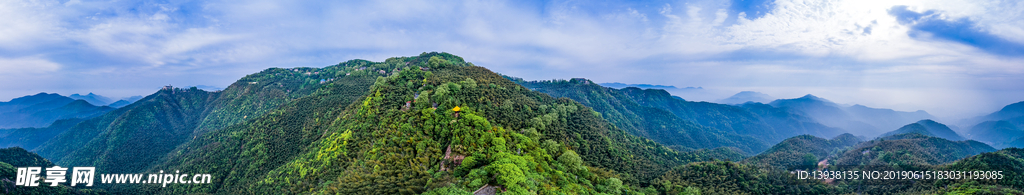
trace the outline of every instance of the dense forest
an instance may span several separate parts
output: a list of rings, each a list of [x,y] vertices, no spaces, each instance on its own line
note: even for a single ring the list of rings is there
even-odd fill
[[[803,135],[790,138],[783,141],[777,144],[768,150],[762,153],[744,160],[745,163],[787,169],[800,168],[805,169],[814,168],[821,159],[826,159],[830,157],[836,158],[844,150],[861,142],[861,140],[850,134],[843,134],[829,140],[809,135]]]
[[[697,120],[689,120],[682,118],[666,109],[642,105],[637,102],[621,90],[603,87],[585,79],[580,79],[526,82],[518,78],[505,76],[509,79],[530,89],[557,97],[567,97],[590,107],[601,114],[603,118],[634,135],[648,138],[678,150],[686,150],[704,148],[729,147],[735,147],[748,154],[756,153],[765,150],[769,145],[768,141],[749,135],[741,135],[735,132],[728,132],[699,124]]]
[[[722,147],[735,147],[751,155],[764,151],[772,144],[793,136],[807,134],[825,137],[840,135],[843,130],[822,125],[805,116],[792,113],[775,107],[759,104],[736,106],[704,102],[690,102],[674,96],[661,89],[641,89],[634,87],[616,89],[600,86],[587,79],[576,78],[568,80],[526,81],[520,78],[504,76],[510,80],[530,89],[557,97],[567,97],[588,106],[601,113],[603,117],[617,126],[626,130],[634,135],[648,138],[680,150]]]
[[[689,191],[714,194],[943,194],[1020,194],[1023,164],[1021,149],[1011,148],[997,151],[988,145],[975,141],[954,141],[912,133],[896,135],[862,142],[851,136],[844,135],[828,140],[807,135],[794,137],[780,143],[763,153],[737,163],[729,162],[700,162],[677,167],[654,182],[661,189],[669,190],[670,194]],[[1002,179],[985,179],[961,177],[957,179],[936,179],[934,175],[927,179],[866,179],[862,176],[856,179],[847,178],[833,179],[800,179],[797,171],[833,171],[862,173],[861,171],[917,172],[918,176],[923,176],[925,171],[957,171],[972,172],[985,171],[989,172],[1002,171]]]
[[[885,137],[902,134],[919,134],[933,137],[937,137],[955,141],[966,140],[958,134],[947,126],[943,124],[936,122],[932,120],[922,120],[917,122],[906,125],[896,130],[882,134],[880,137]]]
[[[0,149],[0,192],[7,194],[497,194],[892,194],[966,193],[1019,194],[1024,186],[1024,150],[1013,148],[998,150],[979,141],[943,138],[935,129],[950,130],[934,120],[907,124],[905,130],[867,141],[820,123],[801,112],[759,103],[732,105],[685,101],[660,90],[632,88],[616,89],[601,87],[586,79],[528,81],[498,74],[447,53],[424,53],[418,56],[390,58],[382,62],[352,60],[321,68],[272,68],[244,77],[220,92],[168,86],[131,104],[93,118],[57,121],[49,127],[0,132],[0,136],[29,140],[42,140],[32,133],[61,132],[30,151],[17,147]],[[97,185],[93,187],[15,187],[12,183],[15,167],[55,165],[71,167],[95,166],[100,173],[152,173],[171,170],[214,175],[212,183],[185,185]],[[800,179],[799,171],[827,171],[1003,171],[1004,179],[955,180]]]
[[[648,139],[633,136],[604,121],[599,113],[568,99],[558,99],[526,89],[484,68],[473,66],[450,54],[431,53],[412,58],[393,58],[381,63],[362,65],[393,68],[397,73],[369,80],[336,80],[312,95],[300,99],[253,120],[212,132],[198,140],[157,168],[209,171],[227,176],[218,179],[216,186],[178,186],[165,189],[122,189],[171,194],[195,192],[217,193],[282,191],[288,193],[306,192],[392,194],[471,192],[489,185],[510,191],[541,193],[623,192],[647,183],[672,167],[690,162],[718,159],[739,160],[743,155],[730,149],[675,151]]]
[[[51,167],[55,164],[40,156],[19,147],[12,147],[8,148],[0,148],[0,194],[15,194],[38,195],[66,195],[70,194],[81,195],[104,194],[108,194],[105,190],[73,188],[65,184],[54,186],[49,186],[49,184],[40,182],[40,186],[30,187],[16,187],[14,181],[18,167]]]

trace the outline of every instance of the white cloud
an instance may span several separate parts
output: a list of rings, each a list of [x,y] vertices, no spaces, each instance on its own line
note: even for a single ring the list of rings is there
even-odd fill
[[[39,44],[44,44],[52,42],[55,37],[59,35],[60,25],[60,21],[53,15],[45,10],[44,8],[51,5],[45,2],[4,1],[0,1],[0,33],[0,49],[20,51],[38,47]]]
[[[55,72],[61,69],[61,65],[47,60],[38,56],[30,56],[32,57],[10,58],[0,58],[0,71],[0,75],[10,76],[14,75],[35,74],[41,74]]]

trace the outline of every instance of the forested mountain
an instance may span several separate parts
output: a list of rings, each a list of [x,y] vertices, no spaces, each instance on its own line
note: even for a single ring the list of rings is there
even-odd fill
[[[265,114],[269,111],[295,99],[306,96],[318,90],[322,85],[345,76],[346,72],[361,75],[368,75],[371,70],[352,72],[357,67],[350,67],[347,72],[344,65],[324,68],[297,68],[289,69],[273,68],[244,77],[223,91],[211,92],[200,90],[194,87],[186,89],[167,87],[132,104],[96,118],[86,120],[36,149],[39,154],[61,164],[78,166],[83,165],[92,165],[100,169],[122,172],[139,172],[158,164],[158,160],[177,148],[211,131],[230,126]],[[352,62],[357,64],[366,62]]]
[[[980,171],[1001,172],[1002,179],[974,180],[949,180],[937,181],[932,185],[939,186],[948,186],[947,188],[936,190],[936,193],[967,194],[971,193],[978,194],[1024,194],[1020,189],[1024,189],[1024,153],[1024,149],[1016,148],[1007,148],[995,152],[983,153],[963,159],[944,167],[944,170],[967,171]]]
[[[872,108],[860,105],[846,106],[842,106],[825,99],[808,94],[802,97],[793,99],[781,99],[773,101],[769,104],[775,107],[781,108],[791,112],[812,118],[824,125],[841,128],[850,133],[860,136],[874,137],[892,129],[896,129],[906,124],[921,120],[935,118],[924,111],[906,112],[896,111],[889,109],[884,109]]]
[[[914,133],[929,136],[942,138],[955,141],[966,140],[962,137],[945,125],[931,120],[922,120],[917,122],[906,125],[898,129],[881,135],[880,137],[885,137],[894,135]]]
[[[0,148],[9,147],[20,147],[28,150],[32,150],[47,141],[53,138],[82,121],[84,119],[75,118],[70,119],[64,119],[53,122],[50,126],[43,128],[28,128],[6,129],[0,129]]]
[[[358,76],[346,76],[326,85],[312,94],[292,101],[279,108],[275,108],[266,115],[220,129],[213,130],[183,145],[167,159],[150,169],[154,171],[176,169],[201,171],[221,176],[215,179],[216,186],[186,186],[193,189],[178,189],[166,190],[165,193],[177,194],[176,191],[198,191],[232,193],[238,193],[249,190],[250,185],[272,169],[292,159],[298,154],[309,149],[311,143],[323,136],[331,124],[336,122],[337,117],[346,106],[367,93],[369,88],[375,81],[375,75],[360,75]],[[119,189],[119,191],[133,192],[138,189]]]
[[[763,107],[755,105],[741,107],[705,102],[697,102],[687,101],[675,98],[663,90],[628,88],[620,90],[633,100],[645,106],[661,108],[665,109],[684,119],[697,122],[702,125],[719,129],[723,131],[752,136],[765,140],[770,143],[776,143],[792,136],[807,134],[825,137],[832,137],[843,133],[843,130],[824,126],[809,118],[789,113],[784,110],[772,107]]]
[[[0,102],[0,128],[46,127],[55,121],[62,119],[79,118],[89,118],[101,115],[114,109],[106,106],[95,106],[83,100],[76,100],[56,94],[39,93],[35,95],[27,96],[16,98],[8,102]]]
[[[116,193],[155,193],[176,194],[190,192],[231,193],[298,193],[302,192],[353,193],[443,193],[493,188],[515,192],[610,193],[635,192],[674,166],[713,159],[741,160],[742,152],[729,148],[672,150],[649,139],[633,136],[605,120],[601,114],[570,99],[553,97],[526,89],[486,69],[473,66],[456,56],[444,53],[425,53],[417,57],[392,58],[382,62],[354,60],[323,68],[269,69],[243,78],[223,91],[215,92],[167,87],[134,103],[101,116],[79,122],[34,150],[63,166],[93,166],[108,173],[156,172],[160,170],[186,170],[217,175],[211,185],[184,185],[167,187],[100,185],[99,189],[109,189]],[[663,115],[674,117],[669,111]]]
[[[992,152],[997,150],[983,143],[971,140],[959,141],[952,141],[947,139],[914,133],[908,133],[889,136],[861,143],[854,147],[839,158],[836,164],[841,165],[876,165],[895,164],[940,165],[985,152]]]
[[[795,175],[786,170],[743,163],[723,161],[714,161],[712,162],[699,162],[676,167],[671,171],[666,173],[655,181],[653,185],[647,189],[648,194],[849,194],[855,192],[853,187],[847,186],[826,184],[820,180],[808,179],[800,179]]]
[[[195,141],[154,169],[175,169],[205,171],[224,176],[216,180],[217,185],[135,189],[118,189],[174,194],[196,192],[225,193],[253,193],[274,192],[289,193],[312,192],[352,194],[465,193],[487,186],[495,186],[511,192],[616,193],[634,189],[628,186],[642,185],[674,166],[685,163],[720,158],[738,160],[738,153],[725,149],[676,152],[648,139],[633,136],[602,119],[600,114],[569,99],[556,99],[542,93],[531,91],[483,68],[473,66],[450,54],[430,53],[415,57],[391,59],[367,65],[391,67],[399,71],[387,77],[378,77],[370,88],[352,85],[360,82],[336,80],[312,95],[292,102],[256,119],[211,132]]]
[[[640,104],[623,91],[640,89],[633,87],[628,87],[620,90],[597,85],[588,80],[580,79],[545,81],[525,81],[521,79],[505,76],[511,80],[529,89],[556,97],[567,97],[594,109],[610,122],[634,135],[648,138],[683,151],[690,149],[724,147],[736,147],[749,154],[754,154],[764,150],[769,146],[768,140],[760,139],[753,136],[724,131],[699,124],[694,120],[687,120],[663,108]],[[664,97],[677,100],[662,90],[655,90],[663,93]]]
[[[0,162],[3,162],[15,167],[25,167],[30,166],[49,167],[54,166],[54,163],[40,156],[30,152],[22,148],[18,147],[10,147],[6,148],[0,148]]]
[[[187,139],[202,117],[208,113],[206,104],[215,95],[201,90],[192,89],[166,88],[131,105],[111,112],[105,115],[82,122],[35,149],[40,155],[66,166],[94,166],[101,170],[107,170],[117,173],[128,173],[140,171]]]
[[[706,194],[913,194],[926,194],[956,192],[1019,194],[1022,177],[1020,172],[1024,165],[1019,148],[998,151],[982,143],[974,141],[954,141],[917,134],[902,134],[861,142],[848,133],[829,140],[807,135],[794,137],[780,143],[763,153],[738,163],[728,162],[700,162],[677,167],[653,182],[652,191],[665,194],[700,192]],[[989,170],[1007,173],[1003,180],[991,180],[881,179],[799,179],[793,170],[864,171],[946,171],[950,170],[967,171]]]
[[[488,191],[504,194],[793,194],[903,194],[963,192],[1019,193],[1022,163],[1020,149],[996,150],[980,142],[954,141],[917,134],[900,134],[863,142],[793,110],[760,103],[730,105],[686,101],[659,90],[633,88],[615,89],[603,87],[584,79],[527,82],[491,72],[448,53],[424,53],[418,56],[390,58],[382,62],[352,60],[321,68],[271,68],[242,78],[222,91],[167,87],[134,103],[91,119],[58,121],[49,127],[0,131],[0,144],[16,139],[23,143],[60,130],[60,134],[35,149],[39,156],[20,148],[0,149],[0,191],[27,194],[101,193],[130,194],[463,194]],[[148,185],[103,185],[78,190],[60,186],[53,188],[13,188],[3,180],[13,176],[14,165],[4,159],[26,160],[70,167],[95,166],[100,173],[154,173],[171,170],[214,175],[212,184]],[[1006,180],[977,182],[947,181],[818,180],[797,178],[792,169],[853,170],[862,165],[878,166],[880,170],[966,170],[989,169],[1019,171]],[[927,129],[944,127],[931,120],[906,125],[942,136]],[[766,151],[744,161],[745,155]],[[781,142],[769,148],[767,143]]]
[[[856,137],[847,133],[835,137],[829,140],[809,135],[803,135],[790,138],[783,141],[762,153],[744,160],[743,162],[758,165],[764,165],[790,169],[795,168],[809,169],[815,167],[819,161],[830,157],[835,158],[842,154],[848,147],[852,147],[862,141]]]
[[[0,194],[53,195],[74,194],[78,195],[97,194],[107,194],[104,190],[82,189],[73,189],[65,184],[56,186],[50,186],[41,179],[39,186],[31,187],[16,187],[14,184],[16,177],[18,167],[51,167],[55,165],[48,160],[19,147],[11,147],[7,148],[0,148]]]
[[[507,77],[511,80],[530,89],[557,97],[567,97],[592,108],[615,125],[635,135],[649,138],[666,145],[678,145],[689,148],[737,147],[751,154],[759,153],[767,148],[768,144],[776,143],[788,137],[803,134],[811,134],[819,136],[834,136],[840,134],[841,130],[816,124],[812,120],[793,115],[782,117],[773,116],[780,110],[771,107],[757,108],[760,113],[741,107],[705,102],[691,102],[673,96],[664,90],[629,87],[618,89],[603,87],[585,79],[556,80],[548,81],[525,81],[519,78]]]

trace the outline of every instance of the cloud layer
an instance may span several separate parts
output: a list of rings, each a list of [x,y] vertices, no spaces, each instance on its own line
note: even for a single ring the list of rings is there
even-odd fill
[[[565,1],[378,1],[356,2],[285,1],[133,1],[26,0],[0,1],[0,46],[0,83],[0,99],[8,99],[41,91],[65,94],[94,92],[113,97],[149,94],[166,84],[226,86],[239,77],[270,67],[325,66],[355,58],[379,61],[388,57],[414,55],[427,51],[443,51],[459,55],[476,64],[501,73],[531,79],[585,77],[600,82],[642,83],[702,87],[710,91],[693,100],[718,100],[740,91],[760,91],[776,97],[798,97],[809,92],[839,102],[908,110],[924,109],[938,115],[953,116],[988,112],[1008,103],[1024,100],[1024,59],[1024,3],[1002,1],[748,0],[723,1],[587,2]]]
[[[988,53],[1013,57],[1018,57],[1024,54],[1024,44],[1015,42],[991,33],[985,28],[979,25],[974,21],[966,17],[958,18],[946,18],[940,11],[930,10],[920,13],[908,10],[907,6],[895,6],[889,10],[889,14],[896,17],[900,24],[910,27],[909,35],[914,38],[923,39],[937,39],[955,42],[975,47]]]

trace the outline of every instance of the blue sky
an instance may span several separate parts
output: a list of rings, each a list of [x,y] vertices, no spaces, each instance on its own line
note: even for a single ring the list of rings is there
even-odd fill
[[[705,88],[703,92],[678,94],[686,99],[713,101],[741,91],[758,91],[780,98],[795,98],[809,93],[838,102],[909,111],[924,110],[939,116],[962,117],[994,111],[1003,105],[1024,100],[1024,4],[1016,1],[791,0],[681,1],[415,1],[324,2],[320,1],[157,1],[13,0],[0,3],[0,56],[0,101],[40,92],[69,94],[91,92],[115,98],[151,94],[164,85],[204,85],[224,87],[243,76],[271,67],[321,67],[356,58],[377,61],[396,56],[409,56],[431,51],[449,52],[497,72],[532,80],[583,77],[599,82],[641,83]]]

